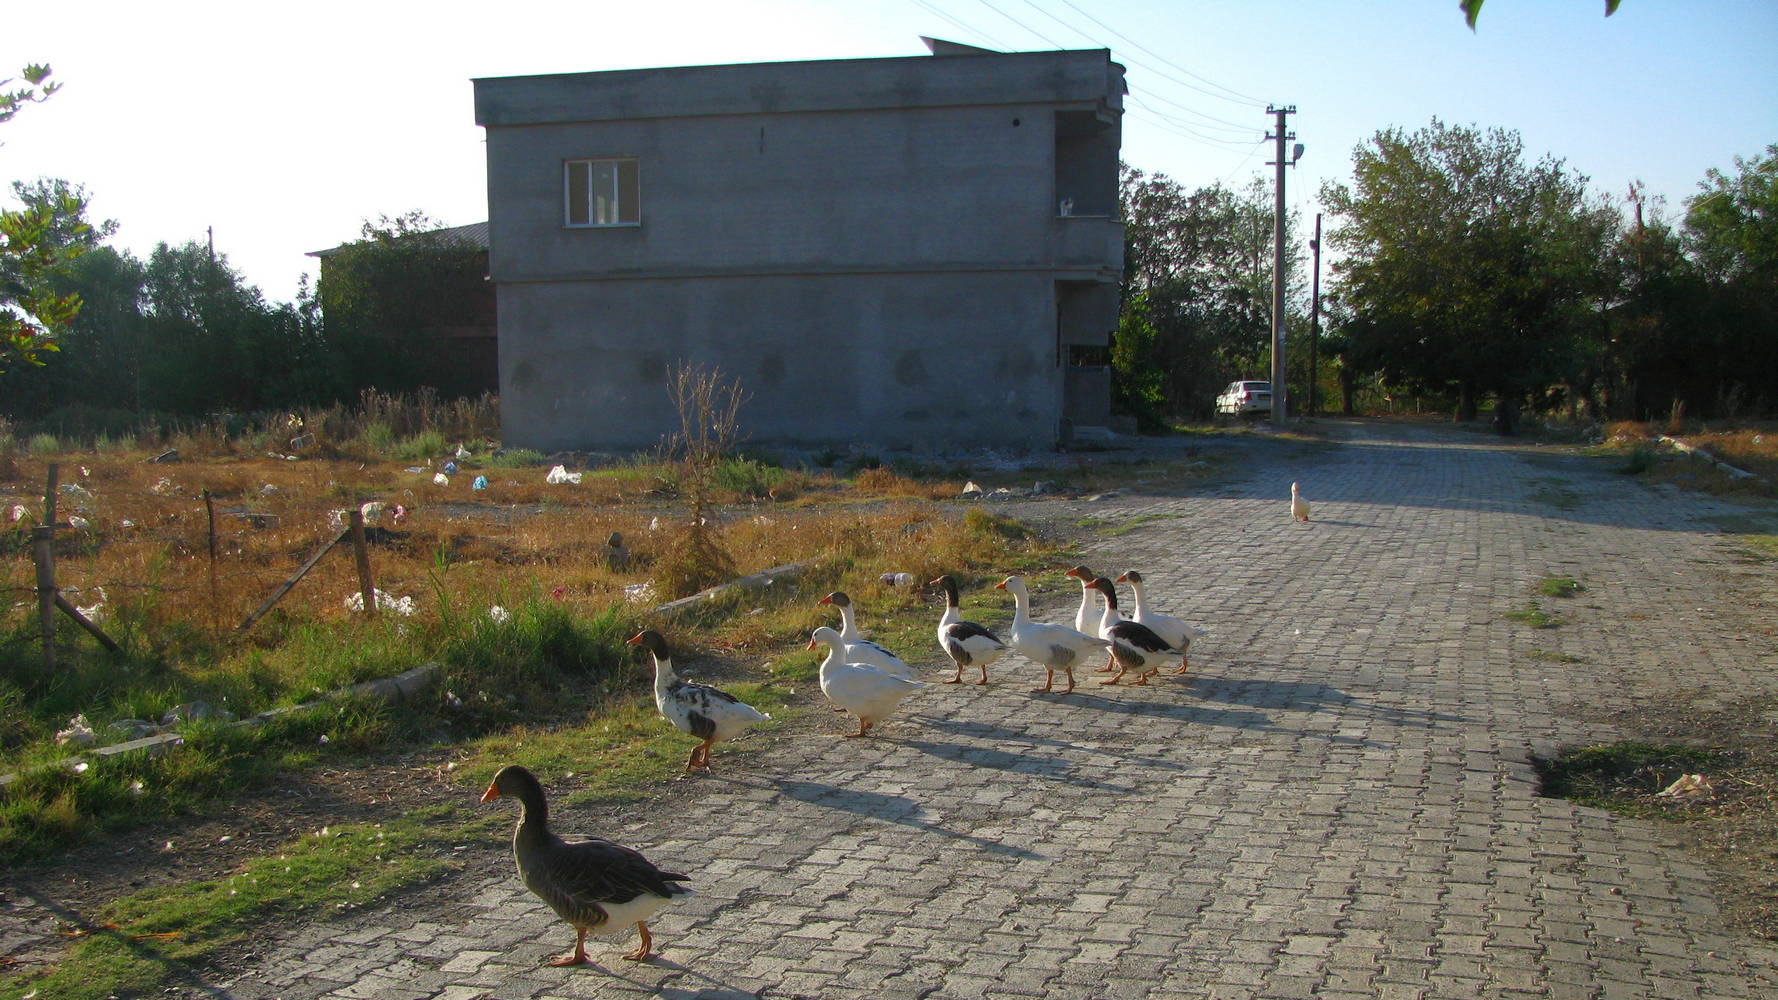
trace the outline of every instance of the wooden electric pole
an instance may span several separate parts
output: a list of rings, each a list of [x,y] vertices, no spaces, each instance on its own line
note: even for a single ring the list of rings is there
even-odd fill
[[[1285,193],[1285,167],[1294,164],[1294,157],[1286,157],[1286,141],[1295,138],[1295,133],[1286,130],[1286,115],[1297,113],[1295,106],[1277,107],[1268,105],[1267,113],[1275,116],[1275,133],[1266,137],[1276,141],[1276,158],[1273,297],[1272,326],[1271,423],[1274,429],[1281,429],[1288,419],[1285,360],[1285,303],[1286,293],[1285,256],[1285,232],[1287,219]],[[1297,155],[1302,151],[1299,145]]]
[[[1319,267],[1321,244],[1322,213],[1317,212],[1315,224],[1315,235],[1310,244],[1313,255],[1310,356],[1309,402],[1308,409],[1311,416],[1318,415],[1317,402],[1319,314]]]

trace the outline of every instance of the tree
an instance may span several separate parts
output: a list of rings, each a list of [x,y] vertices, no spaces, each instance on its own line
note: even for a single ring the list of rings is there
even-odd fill
[[[492,322],[491,299],[487,292],[485,251],[464,241],[421,211],[364,222],[360,241],[324,254],[318,294],[329,337],[348,383],[397,391],[431,385],[454,391],[469,391],[463,383],[462,367],[441,356],[440,330]]]
[[[1152,423],[1164,412],[1207,414],[1218,387],[1230,379],[1253,374],[1269,356],[1272,201],[1261,181],[1240,192],[1216,185],[1189,192],[1164,174],[1149,175],[1125,165],[1121,172],[1120,196],[1127,235],[1122,314],[1112,351],[1115,404]]]
[[[1588,199],[1584,179],[1550,156],[1527,166],[1517,132],[1447,126],[1437,120],[1412,135],[1395,128],[1381,131],[1354,151],[1354,188],[1333,181],[1322,187],[1321,198],[1337,222],[1327,238],[1344,253],[1332,270],[1355,319],[1349,326],[1354,361],[1373,364],[1391,379],[1436,391],[1457,390],[1459,420],[1474,420],[1479,394],[1496,393],[1509,432],[1527,390],[1567,378],[1575,341],[1597,305],[1607,278],[1602,261],[1618,217],[1608,205]]]
[[[1691,247],[1704,270],[1716,280],[1727,282],[1746,281],[1778,289],[1778,143],[1767,146],[1764,156],[1750,160],[1735,156],[1737,175],[1732,178],[1715,169],[1709,170],[1698,194],[1688,200],[1685,224]]]
[[[77,295],[57,294],[50,289],[50,279],[90,245],[84,239],[84,201],[64,187],[54,196],[19,209],[0,210],[0,373],[17,364],[42,365],[44,355],[58,350],[56,336],[77,314],[81,305]],[[30,86],[12,91],[0,90],[0,123],[10,121],[25,104],[44,101],[60,87],[46,81],[51,71],[47,65],[30,65],[21,73]],[[0,81],[0,89],[12,84],[12,78]]]
[[[1459,6],[1465,15],[1467,24],[1474,31],[1484,0],[1459,0]],[[1610,17],[1620,6],[1621,0],[1604,0],[1605,16]]]

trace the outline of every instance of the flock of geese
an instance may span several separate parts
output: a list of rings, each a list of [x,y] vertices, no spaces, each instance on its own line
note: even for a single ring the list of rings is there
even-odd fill
[[[1186,673],[1190,644],[1204,633],[1176,617],[1155,611],[1146,601],[1143,576],[1133,569],[1111,580],[1078,565],[1067,572],[1081,584],[1081,603],[1071,624],[1042,623],[1031,618],[1029,590],[1021,576],[1008,576],[995,586],[1014,597],[1014,616],[1005,638],[961,616],[956,583],[948,574],[929,582],[943,592],[947,603],[936,632],[938,643],[957,669],[945,683],[961,683],[965,667],[977,669],[976,685],[987,683],[987,668],[1011,651],[1046,668],[1046,680],[1039,693],[1051,692],[1058,670],[1066,677],[1065,695],[1075,689],[1074,667],[1107,656],[1099,671],[1115,674],[1099,683],[1111,686],[1133,672],[1135,685],[1143,685],[1171,664],[1173,675]],[[652,939],[646,921],[662,904],[693,891],[683,885],[687,875],[660,870],[637,851],[597,837],[569,842],[548,829],[546,796],[539,781],[523,766],[509,764],[497,773],[480,801],[512,796],[522,803],[513,845],[521,881],[577,931],[574,952],[547,964],[560,966],[586,963],[585,936],[618,933],[636,925],[641,941],[624,959],[641,962],[650,956]],[[828,648],[819,672],[821,690],[836,708],[858,718],[860,738],[925,685],[906,662],[859,631],[849,595],[834,591],[818,602],[839,610],[842,628],[814,628],[807,649]],[[667,641],[656,631],[644,630],[627,641],[650,651],[655,670],[654,700],[661,715],[678,729],[701,740],[686,762],[686,772],[710,766],[711,747],[770,717],[718,688],[682,679],[675,672]],[[1292,483],[1292,519],[1309,521],[1309,506]],[[1127,617],[1118,605],[1115,583],[1128,583],[1134,599]]]

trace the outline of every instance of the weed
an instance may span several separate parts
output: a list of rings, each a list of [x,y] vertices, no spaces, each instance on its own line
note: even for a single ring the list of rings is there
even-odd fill
[[[1035,536],[1032,530],[1027,526],[1013,518],[992,513],[979,507],[971,507],[964,516],[964,525],[967,530],[979,536],[1000,538],[1014,540],[1026,540]]]
[[[1640,475],[1649,471],[1656,464],[1656,457],[1654,451],[1648,447],[1639,445],[1634,447],[1626,454],[1624,463],[1615,470],[1624,475]]]
[[[485,464],[498,468],[522,468],[539,466],[545,463],[547,457],[541,452],[526,448],[503,448],[490,457]]]
[[[1572,598],[1585,589],[1581,584],[1572,577],[1564,576],[1545,576],[1540,581],[1537,587],[1538,593],[1551,597],[1560,598]]]
[[[1111,524],[1101,529],[1102,533],[1109,537],[1121,536],[1145,525],[1156,521],[1176,518],[1181,515],[1171,513],[1150,513],[1135,516],[1122,521]]]
[[[37,456],[45,456],[58,454],[63,450],[61,444],[55,435],[46,433],[38,433],[30,437],[27,447],[30,453]]]
[[[1507,612],[1505,617],[1510,620],[1515,621],[1533,628],[1542,629],[1558,627],[1563,623],[1561,619],[1545,612],[1536,601],[1531,601],[1527,607]]]
[[[394,457],[404,461],[419,461],[444,455],[447,451],[446,441],[442,432],[436,429],[427,429],[404,439],[394,447]]]

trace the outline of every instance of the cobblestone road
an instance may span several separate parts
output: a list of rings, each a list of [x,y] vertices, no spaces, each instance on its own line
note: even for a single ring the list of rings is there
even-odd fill
[[[1778,996],[1773,952],[1722,928],[1706,871],[1656,825],[1537,796],[1530,756],[1566,743],[1612,737],[1598,713],[1697,690],[1741,694],[1778,688],[1771,566],[1734,563],[1708,518],[1743,510],[1708,498],[1645,487],[1577,460],[1440,429],[1347,425],[1339,447],[1253,439],[1221,485],[1061,507],[1134,525],[1095,544],[1088,563],[1101,571],[1140,567],[1159,606],[1212,629],[1193,657],[1193,674],[1140,688],[1085,686],[1068,698],[1029,693],[1042,671],[1023,662],[995,668],[989,688],[933,686],[875,739],[797,738],[711,778],[667,813],[617,830],[569,809],[559,827],[614,837],[692,875],[699,895],[665,910],[654,923],[659,957],[640,967],[615,958],[632,940],[598,939],[591,968],[539,968],[572,938],[504,865],[396,907],[297,929],[216,992],[239,998],[812,997],[1754,998]],[[1575,576],[1588,590],[1561,605],[1564,627],[1533,631],[1502,616],[1527,604],[1542,575]],[[1051,573],[1037,607],[1051,621],[1070,616],[1079,588]],[[1288,484],[1300,480],[1316,521],[1288,520]]]

